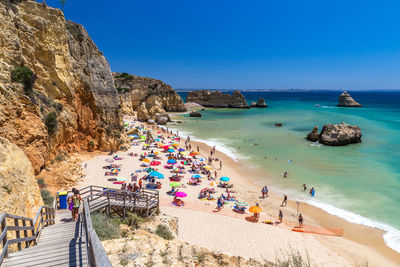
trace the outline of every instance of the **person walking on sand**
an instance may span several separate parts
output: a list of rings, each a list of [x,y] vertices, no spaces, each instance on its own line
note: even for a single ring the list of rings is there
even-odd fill
[[[285,193],[284,196],[283,201],[281,205],[283,208],[283,206],[287,206],[287,196]]]
[[[302,214],[299,214],[298,218],[299,228],[303,228],[303,218]]]
[[[79,211],[79,209],[81,201],[83,201],[80,195],[78,190],[76,188],[73,193],[75,194],[72,196],[72,200],[73,206],[72,213],[73,221],[78,221]]]
[[[279,223],[282,223],[283,219],[283,214],[281,210],[279,210],[279,216],[278,214],[279,218]]]
[[[222,159],[220,162],[220,171],[222,168]]]
[[[139,184],[139,188],[142,189],[142,178],[140,178],[138,184]]]
[[[197,146],[197,152],[201,151],[200,150],[199,146]]]

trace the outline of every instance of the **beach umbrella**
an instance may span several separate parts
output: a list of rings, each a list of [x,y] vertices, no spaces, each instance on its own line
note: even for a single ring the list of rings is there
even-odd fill
[[[183,171],[182,170],[177,168],[178,169],[174,169],[173,172],[178,173],[182,173]]]
[[[235,204],[237,207],[243,207],[247,206],[246,202],[242,201],[236,201]]]
[[[202,161],[206,161],[206,158],[199,158],[199,161],[204,162]]]
[[[153,171],[149,173],[150,176],[155,178],[162,179],[164,178],[164,175],[158,172],[154,171]]]
[[[253,213],[261,213],[262,211],[261,207],[257,206],[253,206],[249,208],[249,211]]]
[[[159,161],[153,161],[149,164],[152,166],[157,166],[161,164]]]
[[[158,131],[157,133],[160,134],[162,133]]]
[[[158,138],[153,139],[158,142],[159,141],[161,140]]]
[[[176,148],[177,146],[178,148],[178,144],[177,143],[173,143],[172,146]]]
[[[172,187],[177,187],[181,185],[181,183],[179,182],[171,182],[170,185]]]
[[[196,151],[193,151],[192,154],[197,155],[201,154],[200,153]]]
[[[118,181],[126,181],[126,178],[122,178],[120,177],[115,179]]]
[[[171,153],[175,152],[175,150],[173,149],[168,149],[167,151]]]
[[[209,166],[204,166],[203,168],[207,170],[211,170],[211,167]]]
[[[189,154],[186,152],[180,152],[180,154],[185,155]]]
[[[185,197],[188,195],[184,192],[179,192],[181,191],[175,193],[176,198],[177,197]]]
[[[151,146],[148,144],[144,144],[144,146],[149,147],[147,146]]]
[[[221,176],[220,181],[226,182],[230,180],[230,178],[225,176],[223,177],[222,178]]]
[[[113,184],[123,184],[126,182],[124,181],[114,181]]]
[[[121,171],[121,169],[115,168],[114,168],[110,170],[112,171],[110,172],[115,173],[119,173],[117,172]]]
[[[214,182],[212,182],[208,185],[212,186],[216,186],[217,184]]]
[[[179,147],[179,152],[184,152],[185,150],[186,149],[180,148]]]
[[[193,178],[201,178],[201,175],[197,174],[190,176]]]
[[[169,149],[169,146],[167,145],[163,146],[162,148],[166,150]]]
[[[143,161],[141,162],[145,162],[149,163],[150,162],[149,159],[145,158],[141,160]]]
[[[176,162],[177,161],[173,159],[169,159],[167,162],[167,164],[175,164]]]
[[[144,136],[139,137],[143,140],[146,140],[146,137]]]

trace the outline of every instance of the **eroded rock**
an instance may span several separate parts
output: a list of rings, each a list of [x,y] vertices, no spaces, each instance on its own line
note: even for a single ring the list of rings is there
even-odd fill
[[[339,97],[338,101],[338,105],[336,106],[343,107],[362,107],[362,105],[360,104],[351,97],[349,93],[346,92],[348,91],[344,91]]]
[[[237,89],[232,95],[219,91],[199,90],[197,91],[192,91],[188,93],[187,98],[187,102],[194,102],[201,105],[205,107],[222,108],[250,108],[244,96]]]

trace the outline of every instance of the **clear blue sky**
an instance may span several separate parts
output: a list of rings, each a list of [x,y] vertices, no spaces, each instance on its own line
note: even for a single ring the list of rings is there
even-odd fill
[[[97,45],[107,58],[113,71],[124,72],[161,79],[170,84],[175,88],[240,88],[245,89],[266,88],[285,89],[289,88],[388,89],[400,88],[400,1],[368,0],[200,0],[118,0],[114,1],[96,0],[67,0],[65,10],[66,17],[76,22],[83,24]],[[48,0],[48,5],[59,6],[56,0]]]

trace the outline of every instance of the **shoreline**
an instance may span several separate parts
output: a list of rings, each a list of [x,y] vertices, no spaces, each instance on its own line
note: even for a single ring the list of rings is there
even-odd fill
[[[360,245],[373,248],[384,257],[392,261],[394,266],[400,261],[400,253],[399,253],[387,245],[383,237],[387,232],[377,227],[373,227],[349,221],[337,215],[328,212],[323,209],[302,200],[298,200],[301,202],[301,211],[306,218],[311,220],[311,222],[317,226],[326,227],[339,227],[343,229],[343,238],[349,241],[354,242]],[[219,158],[225,163],[236,170],[247,188],[256,192],[260,191],[262,187],[260,179],[254,178],[262,176],[264,179],[263,183],[267,183],[271,178],[267,171],[263,170],[257,166],[251,165],[245,163],[246,157],[239,157],[244,162],[239,162],[224,151],[220,151],[217,144],[216,150]],[[200,152],[210,151],[211,147],[206,141],[194,136],[194,139],[191,138],[191,143],[200,147]],[[277,192],[271,192],[271,187],[267,186],[270,188],[269,197],[275,202],[280,202],[281,198]],[[296,213],[296,200],[291,200],[289,195],[288,207],[292,213]],[[330,246],[331,244],[322,236],[319,238],[325,245]],[[249,165],[251,166],[252,173],[249,176]],[[179,134],[183,133],[186,137],[185,132],[179,131]],[[279,188],[280,192],[285,189]],[[245,172],[241,171],[245,168]],[[239,181],[235,180],[235,184]],[[226,147],[230,150],[233,149]],[[150,125],[145,124],[149,127]]]
[[[301,211],[305,219],[305,224],[326,227],[334,227],[341,226],[344,230],[344,234],[343,238],[314,234],[296,233],[301,238],[313,241],[318,240],[321,246],[346,259],[353,264],[359,264],[367,260],[368,264],[379,266],[397,266],[396,263],[400,261],[400,255],[386,245],[382,239],[383,231],[363,226],[348,222],[336,216],[329,214],[321,209],[302,202],[301,207]],[[251,168],[243,162],[237,162],[229,156],[217,149],[217,157],[223,161],[223,166],[222,171],[217,170],[219,176],[230,176],[234,185],[235,194],[238,199],[245,200],[248,204],[253,205],[258,202],[264,211],[262,217],[275,221],[277,218],[277,212],[280,208],[281,197],[275,192],[269,194],[269,198],[259,199],[261,187],[254,177],[265,177],[265,171],[251,167]],[[258,227],[262,226],[267,228],[261,228],[268,232],[283,228],[287,236],[293,238],[293,233],[287,225],[297,222],[296,215],[296,205],[295,201],[291,200],[289,195],[288,207],[282,208],[285,215],[285,223],[280,226],[269,228],[261,223],[255,224]],[[86,176],[78,185],[87,184],[99,183],[99,177],[104,171],[89,167],[85,172],[89,177]],[[211,147],[204,143],[191,140],[192,147],[195,148],[198,144],[201,156],[208,155]],[[206,203],[202,201],[198,201],[196,196],[197,206],[201,208],[196,210],[206,209],[208,213],[213,212],[209,209],[215,206],[214,202]],[[97,160],[97,164],[103,164],[106,157],[106,153],[100,153],[102,156],[96,153],[89,161],[93,161]],[[166,196],[166,189],[164,185],[160,191],[160,203],[168,203],[170,197]],[[183,222],[188,213],[184,212],[189,209],[185,208],[180,208]],[[159,130],[158,126],[142,123],[149,129],[154,128]],[[241,216],[241,220],[245,222],[245,226],[253,229],[252,224],[247,222]],[[191,196],[196,188],[190,186],[183,190],[191,191]],[[104,186],[112,186],[104,180]],[[219,165],[211,171],[214,175],[214,169],[219,169]],[[117,152],[123,156],[126,152]],[[120,175],[127,176],[126,172]],[[224,212],[230,211],[228,207]],[[132,157],[129,161],[134,162]],[[209,244],[202,244],[207,247]],[[166,205],[161,205],[162,209]],[[88,160],[87,156],[84,160]]]

